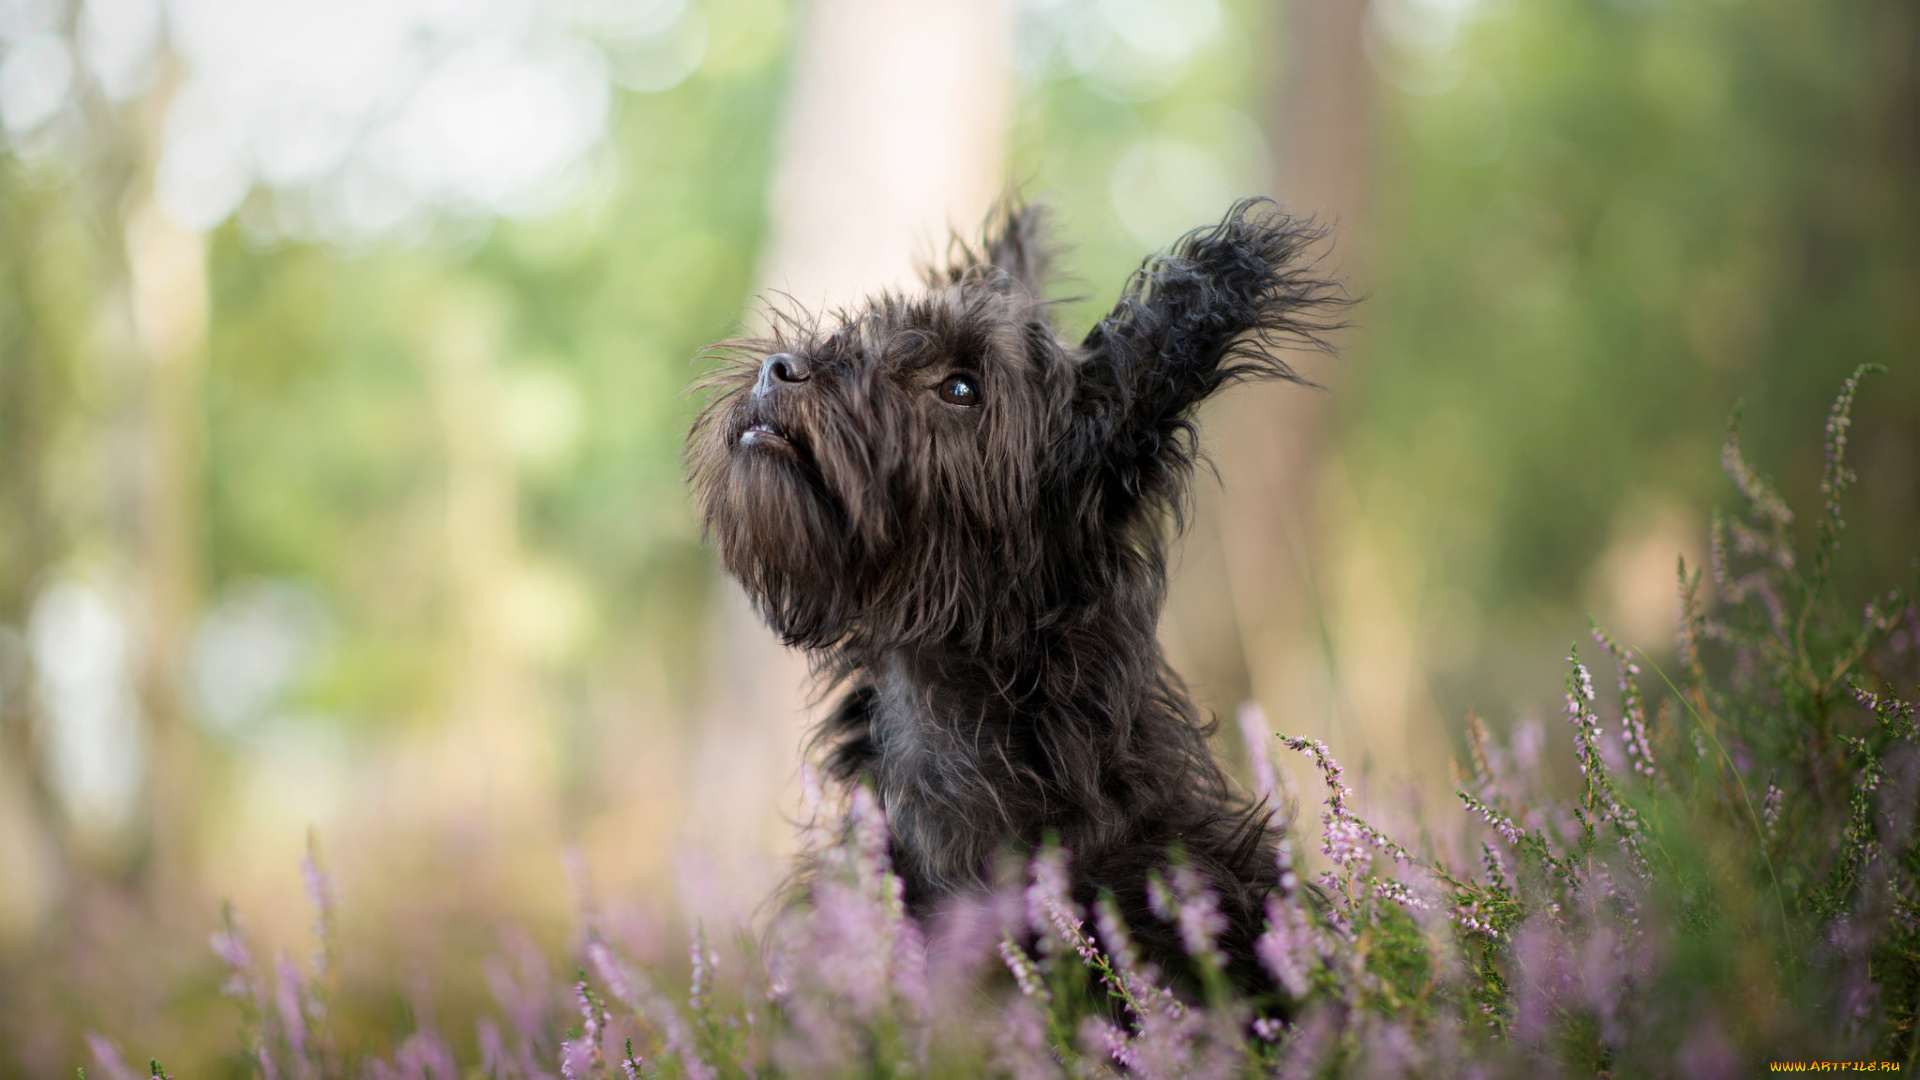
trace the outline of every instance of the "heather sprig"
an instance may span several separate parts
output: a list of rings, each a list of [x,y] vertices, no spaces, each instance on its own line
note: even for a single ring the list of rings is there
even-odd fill
[[[1419,861],[1411,852],[1352,812],[1353,790],[1344,783],[1344,771],[1324,742],[1282,735],[1277,736],[1288,748],[1309,755],[1321,773],[1327,789],[1321,820],[1323,828],[1320,851],[1330,859],[1334,867],[1320,877],[1320,884],[1345,898],[1345,910],[1340,916],[1350,915],[1362,897],[1372,886],[1374,879],[1362,875],[1361,870],[1371,863],[1373,851],[1378,851],[1395,861],[1418,865]]]
[[[1749,465],[1743,454],[1739,436],[1739,424],[1742,408],[1737,404],[1729,419],[1722,450],[1722,466],[1752,506],[1756,516],[1781,530],[1775,537],[1789,548],[1784,531],[1794,521],[1794,515],[1772,485]]]
[[[1852,423],[1851,410],[1858,386],[1866,374],[1886,370],[1877,364],[1861,364],[1847,377],[1829,412],[1824,431],[1823,471],[1820,487],[1826,513],[1819,519],[1819,534],[1813,570],[1807,585],[1809,601],[1825,586],[1839,545],[1839,533],[1846,527],[1842,512],[1842,497],[1858,476],[1846,464],[1847,433]],[[1804,635],[1807,615],[1812,606],[1810,602],[1802,610],[1798,633]]]
[[[654,1057],[670,1057],[678,1063],[683,1075],[691,1080],[713,1080],[717,1075],[701,1054],[691,1029],[677,1007],[641,972],[620,960],[606,942],[594,939],[587,946],[587,960],[600,981],[644,1031],[654,1032]]]
[[[265,1080],[280,1080],[281,1070],[270,1045],[267,1014],[264,1008],[262,982],[240,924],[239,918],[230,903],[222,905],[221,927],[210,939],[210,947],[229,969],[221,988],[221,993],[237,1002],[241,1011],[241,1039],[243,1050],[253,1061]]]
[[[1856,684],[1851,684],[1849,688],[1856,702],[1869,711],[1886,734],[1894,738],[1920,742],[1920,721],[1916,721],[1916,703],[1905,701],[1891,694],[1874,694]]]
[[[1110,895],[1103,895],[1096,903],[1096,917],[1100,936],[1109,948],[1104,951],[1085,931],[1085,917],[1068,893],[1067,854],[1055,844],[1043,848],[1030,863],[1031,883],[1026,894],[1029,922],[1049,960],[1069,950],[1098,979],[1108,995],[1119,1002],[1135,1017],[1143,1016],[1158,997],[1133,954],[1130,935]],[[1030,962],[1024,961],[1024,954],[1010,958],[1002,952],[1017,980],[1032,977]],[[1002,941],[1002,949],[1018,949],[1009,938]],[[1026,981],[1021,981],[1022,992],[1031,993]]]
[[[1464,790],[1456,790],[1456,794],[1468,811],[1477,815],[1490,826],[1511,846],[1517,849],[1523,846],[1531,837],[1524,831],[1507,815],[1490,807],[1479,798]]]
[[[1643,828],[1637,811],[1623,804],[1600,750],[1604,728],[1593,706],[1596,697],[1590,672],[1579,660],[1576,646],[1570,651],[1565,714],[1574,731],[1575,757],[1584,782],[1580,803],[1573,810],[1583,829],[1580,857],[1585,858],[1594,848],[1596,823],[1609,826],[1636,872],[1644,877],[1649,871],[1643,844]]]
[[[1051,1005],[1052,993],[1031,957],[1017,944],[1010,933],[1003,937],[998,947],[999,954],[1009,971],[1015,979],[1019,990],[1024,996],[1037,999],[1042,1005]]]
[[[1311,981],[1326,946],[1309,913],[1297,902],[1290,899],[1272,898],[1267,903],[1267,927],[1256,944],[1256,950],[1263,964],[1286,993],[1296,1000],[1305,998],[1311,986]]]
[[[1272,729],[1263,710],[1257,702],[1248,699],[1238,708],[1236,717],[1250,765],[1254,793],[1260,802],[1277,816],[1287,812],[1288,800],[1282,776],[1275,768],[1270,749],[1269,735]],[[1283,821],[1278,826],[1283,833],[1291,823]]]
[[[1591,624],[1592,638],[1615,660],[1622,713],[1622,741],[1632,767],[1645,781],[1649,791],[1653,788],[1658,775],[1644,702],[1637,680],[1640,670],[1629,652],[1615,643],[1595,622]]]

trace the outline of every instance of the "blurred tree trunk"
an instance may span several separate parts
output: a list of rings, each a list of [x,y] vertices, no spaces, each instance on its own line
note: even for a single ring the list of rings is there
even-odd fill
[[[531,627],[539,613],[527,610],[528,556],[520,535],[521,493],[510,449],[501,431],[502,399],[499,376],[506,337],[503,299],[482,288],[451,290],[423,322],[421,348],[441,428],[445,453],[445,575],[453,626],[447,670],[447,706],[455,721],[426,738],[433,767],[412,776],[414,812],[444,828],[482,823],[493,838],[550,837],[553,831],[554,749],[541,695]]]
[[[0,521],[0,866],[0,946],[31,933],[52,908],[60,884],[67,876],[59,800],[43,769],[31,686],[34,680],[24,629],[45,570],[60,547],[62,530],[48,468],[61,424],[70,419],[71,402],[65,375],[72,358],[49,308],[62,298],[46,289],[46,266],[37,256],[43,249],[50,204],[59,200],[22,182],[15,171],[0,174],[0,270],[6,284],[0,295],[0,502],[8,511]]]
[[[1208,707],[1225,712],[1245,697],[1261,702],[1274,728],[1329,740],[1342,755],[1360,754],[1391,773],[1409,769],[1405,723],[1410,647],[1391,595],[1376,579],[1379,562],[1354,547],[1333,442],[1332,409],[1357,357],[1353,332],[1331,334],[1340,359],[1295,352],[1289,361],[1326,391],[1276,384],[1245,387],[1223,399],[1210,422],[1222,484],[1200,487],[1200,511],[1176,602],[1183,653],[1193,658],[1199,690]],[[1267,128],[1275,157],[1276,199],[1290,212],[1315,218],[1333,230],[1323,269],[1344,281],[1353,295],[1364,295],[1375,81],[1363,48],[1367,0],[1294,0],[1275,21],[1273,55],[1284,58],[1267,91]]]
[[[208,345],[209,305],[206,236],[173,223],[155,201],[154,178],[164,144],[164,120],[180,76],[177,68],[134,105],[126,130],[135,164],[117,208],[133,351],[127,366],[129,406],[125,419],[132,460],[124,461],[132,529],[128,555],[133,572],[136,687],[148,730],[147,811],[141,823],[146,868],[161,889],[183,884],[193,869],[199,784],[198,731],[191,725],[185,676],[193,631],[203,598],[204,416],[202,394]]]
[[[51,737],[44,725],[64,722],[14,688],[29,683],[25,650],[7,641],[5,729],[12,769],[32,767],[33,832],[53,843],[55,878],[91,869],[164,891],[190,872],[196,800],[195,735],[187,722],[182,672],[200,595],[201,397],[208,311],[204,236],[178,229],[155,207],[152,182],[175,78],[165,78],[134,102],[112,102],[84,72],[72,89],[84,134],[68,147],[78,181],[47,196],[8,192],[36,205],[8,225],[9,270],[18,284],[10,299],[20,346],[7,357],[5,424],[9,521],[2,618],[25,626],[38,599],[63,574],[79,574],[126,626],[126,667],[96,675],[132,685],[141,731],[134,809],[104,832],[75,817],[73,801],[47,770]],[[76,217],[94,245],[54,250],[43,218]],[[62,22],[72,40],[80,5],[67,4]],[[63,259],[78,267],[77,275],[47,269]]]
[[[770,231],[758,278],[767,295],[785,293],[811,310],[854,302],[870,291],[911,281],[915,262],[942,251],[950,228],[972,233],[1005,183],[1003,146],[1012,115],[1012,19],[1007,5],[969,0],[819,0],[808,7],[799,32],[780,150],[770,193]],[[729,579],[719,593],[712,710],[698,736],[689,821],[699,838],[723,850],[791,848],[791,829],[780,812],[790,807],[811,692],[804,658],[780,645]]]

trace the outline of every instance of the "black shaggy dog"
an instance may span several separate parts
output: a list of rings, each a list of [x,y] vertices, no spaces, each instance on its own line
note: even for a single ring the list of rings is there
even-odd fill
[[[1111,891],[1149,959],[1177,971],[1182,955],[1174,930],[1148,914],[1147,877],[1181,857],[1216,887],[1230,927],[1222,941],[1237,982],[1260,983],[1253,947],[1277,873],[1269,817],[1235,794],[1209,751],[1205,724],[1155,639],[1165,591],[1168,520],[1179,516],[1197,457],[1193,412],[1208,395],[1241,378],[1300,379],[1271,350],[1279,344],[1318,344],[1324,313],[1343,299],[1305,258],[1324,232],[1259,202],[1242,202],[1218,225],[1190,234],[1133,275],[1116,306],[1077,347],[1056,337],[1043,290],[1048,258],[1038,209],[1013,206],[996,215],[978,251],[959,245],[951,266],[928,273],[923,295],[885,294],[819,323],[790,316],[767,339],[726,344],[710,402],[688,436],[688,466],[708,540],[772,626],[847,691],[815,735],[832,776],[871,784],[891,821],[893,863],[917,914],[951,893],[985,884],[997,855],[1055,839],[1070,852],[1076,900]]]

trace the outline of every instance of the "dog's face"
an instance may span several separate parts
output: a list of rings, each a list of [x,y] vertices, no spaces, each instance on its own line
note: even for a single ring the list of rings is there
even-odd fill
[[[1079,349],[1056,339],[1040,292],[1044,261],[1037,215],[1030,209],[1006,213],[977,252],[967,249],[917,297],[884,295],[823,325],[787,318],[770,338],[726,345],[727,363],[708,380],[713,396],[689,437],[688,461],[704,527],[723,564],[790,644],[867,649],[959,639],[974,649],[1027,631],[1133,561],[1158,574],[1153,508],[1177,498],[1192,456],[1187,414],[1200,397],[1238,372],[1221,364],[1233,336],[1265,327],[1257,314],[1233,316],[1259,299],[1169,310],[1186,286],[1220,287],[1182,263],[1174,281],[1166,271],[1183,252],[1155,264]],[[1275,266],[1273,252],[1240,252],[1240,259]]]

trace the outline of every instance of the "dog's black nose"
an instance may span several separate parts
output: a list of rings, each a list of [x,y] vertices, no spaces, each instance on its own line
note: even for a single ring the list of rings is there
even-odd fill
[[[805,382],[811,377],[810,364],[802,354],[778,353],[768,357],[763,361],[754,389],[755,395],[765,395],[774,391],[779,384],[795,384]]]

